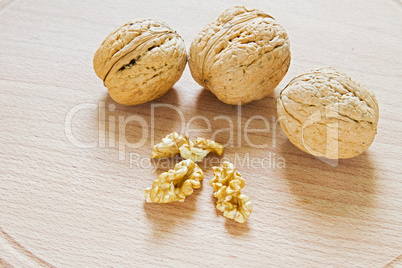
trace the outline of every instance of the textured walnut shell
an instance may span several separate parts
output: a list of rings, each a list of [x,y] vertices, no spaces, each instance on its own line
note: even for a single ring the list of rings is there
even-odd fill
[[[163,95],[179,80],[185,67],[187,55],[184,42],[180,36],[165,23],[151,19],[144,19],[129,22],[110,34],[103,42],[96,52],[93,61],[94,69],[97,75],[104,81],[104,85],[108,88],[111,98],[120,104],[132,105],[144,103],[150,101]]]
[[[283,130],[291,142],[296,146],[307,153],[332,159],[355,157],[365,151],[372,143],[376,134],[379,115],[378,103],[373,93],[363,85],[353,80],[347,75],[332,68],[321,68],[308,71],[293,78],[280,94],[277,101],[277,109],[280,122]]]
[[[229,104],[243,104],[266,97],[272,92],[286,74],[290,63],[290,49],[288,36],[284,29],[270,16],[258,10],[241,7],[234,7],[227,10],[214,21],[207,26],[196,36],[191,45],[189,56],[189,65],[192,75],[196,82],[213,93],[222,101]]]

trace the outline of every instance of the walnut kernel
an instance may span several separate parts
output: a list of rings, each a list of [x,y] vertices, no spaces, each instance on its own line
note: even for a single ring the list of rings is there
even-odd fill
[[[198,139],[192,141],[192,145],[193,147],[202,149],[207,150],[210,152],[216,153],[217,155],[221,156],[223,153],[224,149],[222,145],[221,144],[209,139],[200,138],[196,138]]]
[[[167,203],[175,201],[184,201],[185,197],[193,193],[193,190],[201,187],[200,181],[205,177],[202,171],[193,161],[188,159],[189,160],[184,160],[175,165],[174,169],[172,169],[167,172],[162,173],[157,180],[154,181],[151,188],[143,190],[144,196],[147,202],[163,203]]]
[[[174,132],[166,136],[162,141],[162,142],[154,146],[151,158],[166,158],[173,157],[178,154],[185,159],[190,159],[195,162],[201,161],[208,153],[212,152],[222,156],[223,152],[223,146],[216,142],[209,139],[199,138],[195,140],[191,141],[187,135],[183,137],[178,134],[179,133]]]
[[[179,148],[183,146],[184,144],[188,144],[188,140],[187,136],[183,137],[176,132],[172,132],[174,133],[168,134],[164,139],[163,137],[162,141],[154,146],[152,151],[151,158],[168,158],[173,157],[178,154],[180,153],[180,152]]]
[[[200,149],[202,148],[193,147],[192,145],[188,144],[184,144],[184,145],[180,147],[180,154],[182,158],[186,159],[190,159],[195,162],[198,162],[202,160],[209,152],[208,150]]]
[[[224,162],[221,167],[213,167],[215,177],[209,182],[214,189],[214,196],[218,199],[216,204],[217,209],[224,213],[223,215],[229,219],[233,219],[238,222],[244,223],[250,215],[252,211],[252,205],[250,199],[245,195],[241,193],[241,189],[245,187],[245,182],[240,173],[239,172],[235,172],[235,168],[233,164],[229,162]]]

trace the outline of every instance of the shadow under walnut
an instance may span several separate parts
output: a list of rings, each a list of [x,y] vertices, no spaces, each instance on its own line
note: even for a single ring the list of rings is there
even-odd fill
[[[195,190],[191,195],[187,196],[184,202],[158,203],[149,203],[144,200],[143,207],[148,221],[152,229],[153,238],[156,240],[169,237],[169,233],[180,232],[179,226],[187,223],[191,221],[194,216],[194,214],[197,210],[197,201],[198,197],[203,189],[202,182],[201,187]]]
[[[199,115],[207,117],[211,125],[211,133],[222,130],[215,137],[215,141],[225,145],[225,156],[234,153],[250,152],[250,147],[244,135],[245,124],[252,116],[263,117],[269,123],[268,128],[261,119],[255,118],[249,126],[249,128],[263,129],[267,129],[267,132],[252,133],[248,134],[253,144],[267,144],[269,149],[276,144],[275,140],[277,135],[277,131],[281,127],[277,124],[276,99],[270,96],[241,106],[225,104],[215,97],[210,91],[201,88],[196,100],[196,109],[191,116]],[[252,152],[265,154],[268,149],[259,149]],[[233,129],[232,133],[223,130],[226,128],[230,128],[232,123]],[[233,138],[231,143],[231,134]],[[211,111],[210,107],[214,109]]]
[[[368,151],[352,159],[331,162],[332,166],[315,157],[301,151],[296,148],[288,141],[279,144],[279,151],[286,159],[286,169],[281,169],[282,174],[286,180],[290,190],[294,195],[298,204],[301,208],[321,214],[357,217],[370,217],[369,212],[372,208],[375,197],[376,187],[376,172],[374,168],[373,160]],[[318,215],[314,213],[311,215]]]
[[[99,130],[105,131],[104,136],[105,147],[114,147],[118,149],[119,141],[125,141],[133,143],[140,141],[146,131],[150,136],[151,130],[151,109],[152,105],[163,103],[168,103],[172,105],[179,105],[179,99],[177,90],[173,87],[163,96],[150,102],[133,106],[128,106],[117,103],[111,98],[109,94],[105,94],[104,98],[99,101],[97,109],[96,123]],[[166,122],[179,120],[179,115],[176,113],[163,113],[163,108],[155,108],[154,125],[157,126],[162,125]],[[127,148],[127,152],[133,151],[146,154],[150,154],[152,147],[152,137],[146,140],[144,145],[136,149]],[[144,127],[137,120],[127,121],[126,125],[124,126],[124,120],[128,120],[129,117],[134,115],[139,116],[148,124]],[[123,131],[119,127],[124,127],[124,134]]]

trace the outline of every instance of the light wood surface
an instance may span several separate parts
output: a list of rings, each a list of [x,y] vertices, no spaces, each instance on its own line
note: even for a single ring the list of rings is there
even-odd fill
[[[189,267],[202,265],[208,267],[389,267],[402,266],[402,119],[402,3],[396,0],[356,1],[164,1],[99,1],[1,0],[0,8],[0,266],[9,267],[156,267]],[[234,3],[261,9],[275,17],[287,30],[290,37],[292,60],[288,74],[270,97],[241,107],[241,117],[237,107],[223,104],[193,81],[187,67],[180,81],[164,96],[150,103],[129,107],[117,104],[108,97],[107,91],[92,69],[93,54],[103,39],[113,30],[133,18],[157,18],[166,22],[181,34],[188,48],[194,36],[206,25]],[[275,100],[280,91],[293,76],[307,69],[321,66],[331,66],[347,73],[373,90],[377,96],[380,108],[379,128],[375,141],[368,151],[356,158],[328,163],[301,152],[287,140],[276,121]],[[229,127],[229,122],[215,117],[223,115],[233,120],[233,144],[226,148],[224,158],[231,160],[269,158],[284,162],[284,166],[263,167],[246,163],[238,168],[247,182],[243,192],[253,201],[253,212],[247,223],[241,224],[226,219],[215,208],[215,200],[208,182],[213,176],[211,162],[223,159],[211,156],[201,166],[205,172],[204,185],[182,203],[160,204],[145,204],[142,193],[173,160],[150,164],[151,145],[172,131],[180,131],[184,125],[179,114],[170,107],[155,107],[159,104],[176,106],[182,113],[186,125],[195,115],[210,119],[211,130],[189,131],[192,137],[210,137],[214,131]],[[269,123],[267,131],[243,133],[247,120],[256,115],[266,118]],[[207,129],[207,124],[197,117],[191,124],[192,129]],[[139,148],[125,148],[126,138],[131,144],[142,140],[145,144]],[[231,138],[227,131],[216,136],[217,141],[225,143]],[[263,120],[253,120],[248,128],[265,128]],[[125,125],[118,120],[125,120],[135,114],[138,120]],[[144,165],[132,164],[136,153]],[[261,149],[252,147],[250,143],[267,146]],[[152,107],[154,107],[154,122],[152,126]]]

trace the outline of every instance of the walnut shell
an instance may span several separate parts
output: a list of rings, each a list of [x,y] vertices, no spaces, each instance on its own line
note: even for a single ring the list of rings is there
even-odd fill
[[[227,10],[214,21],[207,26],[196,36],[191,45],[189,55],[189,65],[192,75],[196,82],[213,93],[222,101],[228,104],[243,104],[266,97],[272,92],[286,74],[290,64],[290,49],[288,36],[283,27],[276,22],[272,17],[258,10],[237,6]]]
[[[104,85],[108,88],[111,98],[117,102],[126,105],[134,105],[144,103],[150,101],[163,95],[178,81],[182,74],[186,64],[187,56],[184,42],[180,36],[165,23],[152,19],[132,20],[110,34],[103,42],[95,53],[93,61],[94,69],[97,75],[104,81]]]
[[[321,68],[308,71],[293,78],[280,94],[277,101],[277,109],[281,127],[291,142],[300,149],[315,156],[323,156],[331,159],[350,158],[359,155],[367,149],[372,143],[376,134],[379,116],[379,110],[377,101],[373,93],[363,85],[353,80],[347,75],[332,68]]]

